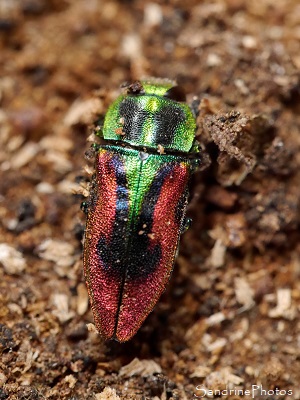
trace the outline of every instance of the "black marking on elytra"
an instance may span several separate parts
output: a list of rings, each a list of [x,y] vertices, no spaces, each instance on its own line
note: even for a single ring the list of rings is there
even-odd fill
[[[132,98],[126,98],[120,103],[119,110],[120,117],[124,118],[124,123],[122,129],[125,133],[127,139],[139,141],[143,129],[144,123],[146,118],[149,117],[149,113],[143,109],[141,105]]]
[[[153,117],[155,121],[156,125],[156,143],[157,143],[163,146],[168,146],[172,144],[177,130],[180,123],[184,122],[185,118],[185,115],[181,108],[175,104],[169,104],[171,105],[166,105],[156,112]]]
[[[151,238],[154,214],[156,205],[166,178],[170,173],[174,166],[170,164],[163,166],[158,172],[143,200],[140,213],[135,221],[132,222],[130,231],[128,231],[128,223],[126,220],[128,217],[128,195],[126,175],[124,171],[121,161],[119,160],[120,165],[114,161],[114,165],[118,187],[117,192],[117,200],[114,226],[110,240],[107,242],[104,236],[100,237],[97,247],[98,254],[103,264],[104,269],[110,274],[120,279],[126,276],[126,280],[132,280],[145,278],[153,273],[159,265],[161,259],[162,253],[161,245]],[[128,233],[131,237],[127,238]]]
[[[124,256],[126,253],[126,248],[127,244],[126,237],[129,214],[129,198],[127,178],[123,163],[120,157],[116,155],[113,158],[110,163],[110,168],[115,171],[115,174],[117,186],[116,192],[115,219],[110,240],[106,240],[105,236],[100,236],[97,246],[97,252],[103,264],[105,270],[110,273],[116,274],[120,277],[124,271]]]
[[[138,217],[137,222],[133,231],[133,237],[128,258],[127,279],[131,280],[145,278],[153,273],[159,265],[161,259],[162,253],[161,245],[155,241],[155,238],[151,238],[155,208],[162,190],[165,180],[173,168],[172,164],[165,164],[158,172],[151,184],[148,191],[145,196],[142,204],[140,213]]]

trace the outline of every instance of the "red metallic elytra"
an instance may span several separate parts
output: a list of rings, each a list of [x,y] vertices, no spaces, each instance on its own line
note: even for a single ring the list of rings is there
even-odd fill
[[[180,234],[184,230],[189,181],[191,175],[199,163],[199,152],[193,141],[195,125],[191,112],[185,103],[172,99],[172,93],[177,93],[169,82],[160,82],[156,85],[141,82],[139,91],[119,97],[108,110],[104,124],[102,135],[104,139],[109,139],[108,143],[100,146],[96,156],[95,169],[88,209],[84,248],[84,272],[96,326],[101,335],[107,339],[115,339],[121,342],[129,340],[137,331],[146,317],[152,310],[165,288],[173,268],[177,251]],[[118,134],[121,128],[122,135]]]

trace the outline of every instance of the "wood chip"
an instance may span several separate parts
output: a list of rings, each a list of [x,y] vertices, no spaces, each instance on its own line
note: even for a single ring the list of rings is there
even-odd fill
[[[140,360],[137,358],[135,358],[128,364],[120,369],[119,376],[122,377],[130,377],[134,375],[138,375],[144,377],[150,376],[157,373],[161,373],[162,371],[161,367],[154,361],[152,360]]]
[[[70,311],[69,308],[69,297],[65,294],[60,293],[56,293],[52,295],[52,303],[54,307],[52,313],[58,318],[60,322],[64,323],[68,321],[73,318],[75,314],[74,311]]]
[[[269,311],[268,315],[272,318],[277,318],[282,317],[286,319],[292,320],[295,319],[296,315],[296,309],[292,304],[291,289],[287,288],[282,288],[277,290],[277,306]]]
[[[208,326],[212,326],[217,325],[224,321],[226,319],[225,315],[221,312],[219,312],[212,315],[206,319],[206,322]]]
[[[211,374],[211,368],[207,366],[203,366],[201,365],[197,367],[196,368],[192,374],[191,373],[190,378],[205,378],[210,372]]]
[[[73,375],[68,375],[62,380],[67,383],[69,384],[67,385],[71,388],[74,388],[76,384],[77,380]]]
[[[103,112],[103,104],[101,100],[96,98],[85,100],[77,99],[71,106],[65,116],[64,121],[65,126],[73,126],[80,123],[83,124],[89,124],[95,117]]]
[[[121,398],[116,394],[116,390],[112,388],[108,387],[106,387],[102,392],[94,395],[96,400],[121,400]]]
[[[78,293],[77,300],[77,313],[80,315],[84,315],[86,312],[88,308],[89,302],[88,295],[86,287],[84,283],[80,283],[77,287],[77,295]]]
[[[253,298],[254,294],[254,292],[247,281],[243,278],[236,278],[234,282],[235,284],[235,292],[236,298],[238,302],[239,303],[243,305],[243,310],[247,310],[251,308],[255,303]]]
[[[213,267],[218,268],[222,267],[224,264],[226,251],[226,247],[220,239],[216,239],[215,243],[211,252],[211,254],[210,261]]]
[[[15,154],[13,158],[11,158],[10,163],[11,168],[17,170],[23,167],[32,161],[35,156],[36,156],[40,149],[40,145],[36,143],[32,142],[28,142]]]
[[[3,267],[5,272],[10,275],[23,273],[21,272],[24,271],[26,267],[26,262],[23,256],[23,254],[12,247],[4,243],[0,243],[0,263]]]
[[[38,248],[38,254],[40,258],[51,261],[55,262],[59,266],[68,267],[73,265],[76,258],[74,255],[74,247],[69,243],[53,239],[48,239],[41,243],[41,244]]]
[[[205,384],[211,389],[224,389],[224,386],[228,385],[232,386],[233,385],[238,385],[242,383],[243,383],[244,379],[232,373],[231,369],[226,367],[227,368],[223,368],[219,371],[215,371],[211,373],[207,376],[205,380]]]

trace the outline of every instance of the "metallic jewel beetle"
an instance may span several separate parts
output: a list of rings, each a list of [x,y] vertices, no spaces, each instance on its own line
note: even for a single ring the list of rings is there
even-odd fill
[[[84,273],[96,326],[100,334],[107,339],[115,339],[121,342],[129,340],[137,331],[145,319],[154,307],[165,288],[172,272],[177,252],[180,234],[184,231],[186,224],[185,212],[187,204],[189,179],[191,175],[200,163],[199,149],[195,143],[195,119],[185,100],[185,96],[174,82],[167,80],[152,79],[133,83],[127,87],[127,92],[117,98],[107,111],[102,129],[98,133],[104,144],[96,146],[95,173],[92,181],[90,198],[87,205],[87,218],[84,247]]]

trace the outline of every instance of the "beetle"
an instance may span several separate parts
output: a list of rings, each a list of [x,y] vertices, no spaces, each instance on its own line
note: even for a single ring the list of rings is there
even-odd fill
[[[83,252],[84,274],[96,328],[105,339],[114,339],[120,342],[125,342],[133,337],[154,307],[165,288],[172,272],[178,250],[179,239],[187,224],[186,210],[190,177],[200,163],[200,152],[195,139],[196,124],[194,115],[186,103],[183,91],[171,80],[151,79],[135,82],[127,86],[126,92],[118,97],[108,109],[102,127],[97,134],[102,138],[102,145],[95,145],[95,171],[91,184],[91,191],[87,206],[87,217]]]

